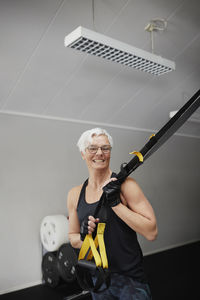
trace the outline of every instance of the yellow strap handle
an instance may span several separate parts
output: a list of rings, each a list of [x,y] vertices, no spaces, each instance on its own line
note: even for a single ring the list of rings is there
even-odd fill
[[[84,240],[81,248],[79,254],[78,260],[83,259],[84,259],[90,247],[93,254],[96,266],[99,267],[102,265],[101,258],[95,246],[94,239],[93,241],[92,235],[88,234],[87,234]]]
[[[142,154],[141,153],[137,151],[133,151],[133,152],[128,153],[130,154],[134,154],[138,157],[140,162],[143,162],[144,159]],[[153,134],[148,138],[150,139],[156,135],[154,134]]]
[[[148,138],[150,139],[156,135],[154,134],[153,134]]]
[[[105,246],[104,239],[105,223],[98,223],[97,230],[97,234],[95,238],[95,240],[93,240],[92,235],[86,235],[81,248],[79,254],[78,260],[83,259],[84,259],[89,249],[90,249],[90,251],[87,257],[87,260],[91,260],[93,256],[97,267],[101,267],[103,264],[103,268],[108,268],[108,263]],[[99,245],[100,255],[97,250],[97,249]]]
[[[134,151],[129,153],[130,154],[135,154],[138,158],[140,162],[143,162],[143,156],[140,152]]]
[[[98,226],[97,230],[97,234],[99,246],[100,254],[103,266],[103,268],[108,268],[108,263],[106,251],[104,240],[104,235],[105,225],[107,224],[103,223],[99,223]]]
[[[93,256],[93,255],[91,248],[87,256],[87,260],[92,260]],[[96,249],[97,249],[99,245],[98,240],[97,234],[94,241],[95,245]]]

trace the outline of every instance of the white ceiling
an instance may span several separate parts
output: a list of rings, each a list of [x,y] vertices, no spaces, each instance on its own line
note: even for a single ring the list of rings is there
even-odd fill
[[[0,112],[51,118],[73,120],[99,124],[105,123],[126,128],[136,128],[140,130],[155,131],[160,129],[169,119],[169,111],[178,110],[200,87],[200,0],[94,0],[94,11],[91,0],[0,0]],[[70,48],[64,48],[64,37],[73,30],[80,25],[107,35],[113,38],[151,52],[150,34],[143,29],[152,18],[165,18],[168,23],[166,30],[155,33],[155,53],[176,62],[176,71],[157,77],[128,67],[79,52]],[[188,122],[178,131],[182,134],[200,138],[200,109],[193,115],[199,122]]]

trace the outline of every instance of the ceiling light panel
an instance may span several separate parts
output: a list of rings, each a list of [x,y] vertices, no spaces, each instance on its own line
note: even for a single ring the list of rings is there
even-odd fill
[[[168,60],[149,52],[134,47],[127,44],[98,33],[79,26],[79,27],[66,36],[64,43],[66,47],[68,47],[109,60],[143,71],[150,73],[154,75],[159,75],[175,70],[175,62]]]

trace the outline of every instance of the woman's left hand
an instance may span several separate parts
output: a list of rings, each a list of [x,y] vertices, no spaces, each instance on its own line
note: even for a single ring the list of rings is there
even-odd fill
[[[111,178],[104,183],[103,187],[103,191],[105,192],[108,205],[111,207],[113,207],[121,203],[120,195],[121,185],[117,179],[118,178]]]

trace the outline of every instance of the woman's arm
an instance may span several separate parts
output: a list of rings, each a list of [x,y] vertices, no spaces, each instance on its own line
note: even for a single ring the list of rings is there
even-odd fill
[[[136,181],[129,177],[125,181],[121,186],[121,196],[122,202],[116,206],[112,207],[113,211],[130,227],[137,232],[142,235],[147,239],[151,241],[155,240],[157,236],[157,227],[156,218],[153,209],[151,205],[143,193]]]
[[[69,230],[68,234],[70,243],[71,243],[72,247],[77,248],[81,248],[83,241],[81,240],[80,231],[80,225],[77,213],[77,206],[80,193],[81,189],[82,186],[78,186],[73,188],[69,191],[67,200],[67,204],[69,219]],[[88,229],[87,233],[90,234],[94,231],[99,220],[97,217],[96,220],[93,216],[89,216],[88,219]]]
[[[81,186],[78,186],[71,189],[68,194],[67,201],[67,206],[69,218],[69,233],[68,233],[70,244],[71,242],[72,247],[77,248],[81,248],[82,243],[83,243],[80,238],[80,226],[77,213],[77,205],[80,192],[81,188]]]

